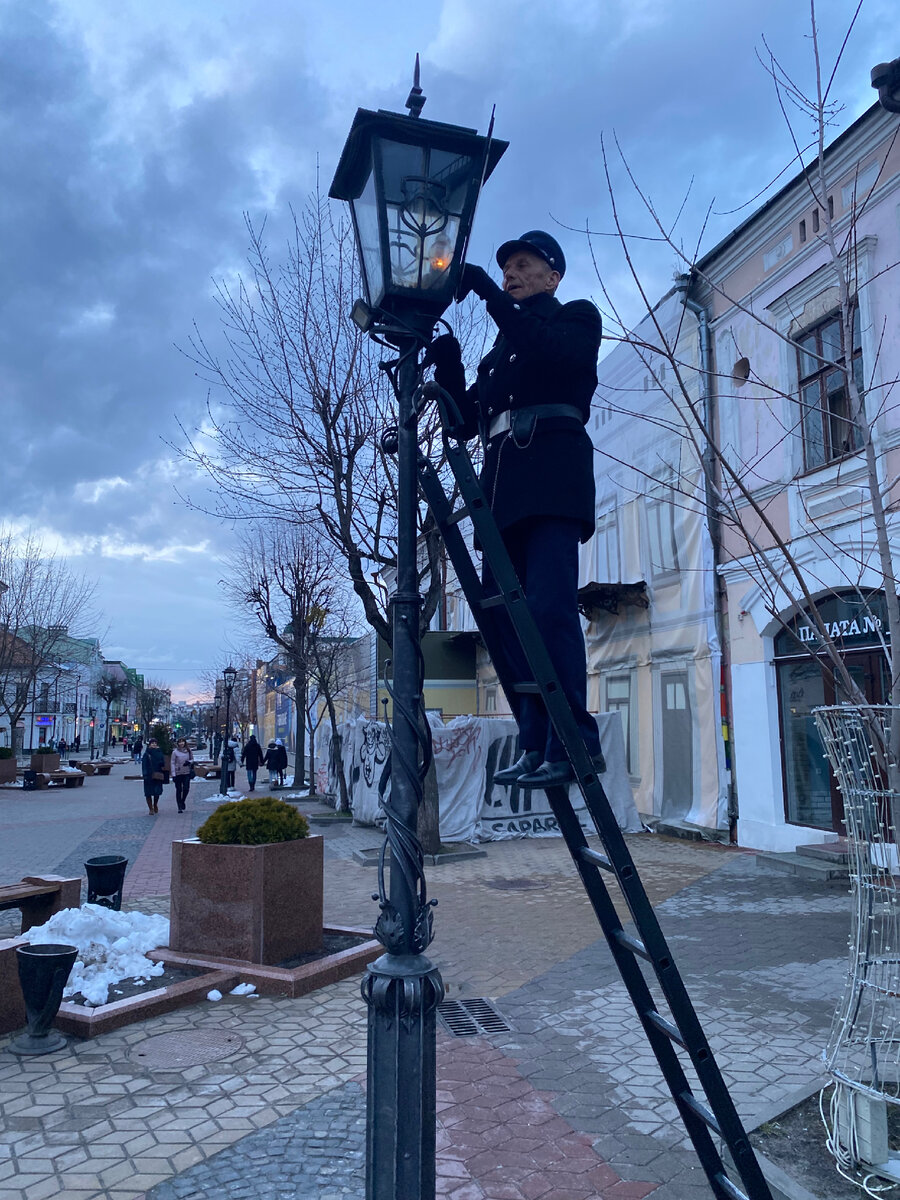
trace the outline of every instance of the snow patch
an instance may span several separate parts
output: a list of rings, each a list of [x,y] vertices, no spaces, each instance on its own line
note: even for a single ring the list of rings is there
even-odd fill
[[[217,989],[213,989],[207,993],[207,1000],[217,1002],[215,1001],[220,1001],[223,997],[222,993]]]
[[[137,912],[117,912],[95,904],[87,904],[82,907],[61,910],[42,925],[31,928],[22,935],[23,940],[35,945],[58,943],[76,946],[79,952],[63,994],[64,999],[80,992],[89,1006],[106,1004],[110,987],[126,979],[145,980],[164,974],[164,963],[154,963],[145,957],[146,952],[168,944],[170,924],[165,917]]]

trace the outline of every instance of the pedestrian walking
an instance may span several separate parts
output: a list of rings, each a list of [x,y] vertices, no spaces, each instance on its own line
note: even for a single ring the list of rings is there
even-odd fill
[[[245,767],[247,775],[249,791],[254,792],[258,770],[264,759],[264,753],[255,736],[251,734],[241,753],[240,760]]]
[[[186,801],[190,788],[191,781],[194,777],[194,763],[192,751],[188,746],[185,738],[181,737],[177,739],[176,745],[172,752],[171,761],[171,774],[175,788],[175,796],[178,812],[184,812],[186,808]]]
[[[228,788],[235,788],[235,778],[240,750],[240,745],[238,741],[232,737],[228,742],[224,750],[223,756],[228,776]]]
[[[593,447],[585,428],[597,379],[596,365],[601,338],[601,315],[588,299],[562,304],[554,295],[567,267],[561,246],[545,231],[533,230],[503,244],[495,255],[503,277],[501,289],[480,266],[464,266],[458,300],[473,291],[483,301],[499,332],[492,348],[479,364],[475,383],[467,389],[459,342],[450,334],[437,338],[428,349],[425,362],[436,367],[436,381],[453,397],[462,420],[452,433],[468,440],[480,433],[485,451],[481,483],[532,612],[596,770],[605,770],[595,719],[587,711],[586,650],[578,610],[579,543],[592,537],[595,519]],[[529,787],[559,786],[575,776],[539,695],[508,696],[519,726],[521,756],[514,765],[494,775],[494,782]],[[527,663],[507,614],[495,610],[496,629],[512,679],[528,679]],[[486,591],[498,590],[486,563],[482,576]]]
[[[133,745],[132,756],[135,762],[141,761],[143,746],[142,738],[139,736]]]
[[[79,734],[76,734],[74,741],[74,749],[76,753],[80,753],[80,747],[81,739]]]
[[[276,737],[277,765],[279,780],[279,787],[283,788],[285,785],[285,771],[288,765],[288,759],[287,752],[282,739]]]
[[[277,786],[278,776],[278,768],[277,764],[280,757],[276,743],[273,739],[268,744],[263,760],[263,764],[268,769],[269,777],[269,787],[273,789]]]
[[[62,758],[65,756],[68,748],[65,739],[61,738],[58,744],[58,752]]]
[[[144,793],[149,812],[153,814],[158,813],[158,802],[162,794],[164,779],[164,756],[155,738],[150,738],[142,759],[142,770]]]

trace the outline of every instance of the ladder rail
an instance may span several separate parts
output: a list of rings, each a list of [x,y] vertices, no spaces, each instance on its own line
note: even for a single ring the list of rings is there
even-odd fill
[[[674,960],[562,690],[464,445],[445,438],[445,454],[458,486],[465,511],[453,510],[433,465],[423,454],[419,459],[420,482],[501,683],[512,704],[518,681],[510,678],[492,623],[485,619],[484,610],[497,605],[497,597],[487,597],[458,524],[469,516],[500,591],[500,601],[508,614],[549,715],[569,755],[591,817],[607,852],[607,859],[591,851],[564,788],[549,789],[548,798],[614,958],[713,1191],[721,1197],[735,1196],[711,1137],[704,1108],[693,1096],[674,1045],[681,1045],[687,1053],[715,1116],[712,1126],[728,1144],[751,1200],[771,1200],[771,1195]],[[602,869],[612,870],[642,941],[638,942],[625,932],[599,873]],[[674,1020],[674,1027],[659,1014],[635,954],[650,962]],[[716,1180],[726,1179],[728,1188]]]

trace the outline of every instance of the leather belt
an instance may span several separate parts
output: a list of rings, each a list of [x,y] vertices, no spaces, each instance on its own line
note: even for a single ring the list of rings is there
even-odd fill
[[[513,413],[517,415],[521,414],[525,418],[533,417],[537,419],[556,418],[563,418],[576,419],[583,425],[583,416],[581,411],[576,405],[558,404],[547,404],[519,408],[502,412],[489,423],[489,437],[492,438],[510,429]]]

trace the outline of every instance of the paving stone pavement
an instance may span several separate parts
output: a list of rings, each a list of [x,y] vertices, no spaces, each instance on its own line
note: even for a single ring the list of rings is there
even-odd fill
[[[509,1022],[510,1033],[462,1039],[439,1033],[438,1195],[451,1200],[704,1200],[710,1193],[679,1123],[565,850],[556,838],[492,844],[486,857],[429,868],[429,892],[439,899],[433,952],[451,995],[489,996]],[[365,1015],[356,980],[348,980],[298,1000],[236,997],[205,1003],[28,1061],[4,1052],[8,1039],[0,1037],[0,1200],[124,1200],[254,1196],[331,1198],[363,1196]],[[745,852],[637,834],[628,842],[743,1116],[815,1079],[844,970],[850,906],[846,894],[759,870]],[[79,821],[68,797],[24,812],[0,791],[0,867],[3,881],[129,845],[132,853],[125,906],[166,913],[171,839],[189,833],[213,808],[193,789],[187,815],[137,816],[135,787],[112,779],[85,796]],[[379,844],[378,831],[343,825],[313,827],[326,838],[326,921],[372,924],[375,872],[354,862],[353,850]],[[187,1065],[153,1059],[153,1038],[163,1033],[181,1038]],[[46,831],[55,811],[69,833],[68,845]],[[18,856],[12,869],[4,844],[8,830]]]

